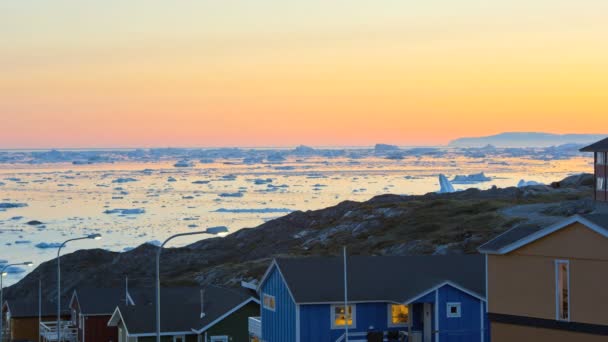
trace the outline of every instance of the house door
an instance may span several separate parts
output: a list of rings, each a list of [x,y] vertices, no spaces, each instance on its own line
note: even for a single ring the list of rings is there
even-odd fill
[[[211,336],[210,338],[210,342],[229,342],[228,336]]]
[[[432,304],[428,303],[424,303],[423,310],[423,341],[426,342],[430,342],[433,340],[432,331]]]

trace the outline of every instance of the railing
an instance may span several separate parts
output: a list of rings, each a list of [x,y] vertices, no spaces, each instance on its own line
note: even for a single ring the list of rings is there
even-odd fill
[[[56,320],[51,322],[41,322],[39,328],[40,334],[42,341],[47,342],[58,342],[57,324]],[[60,321],[61,337],[61,341],[73,342],[77,341],[77,335],[78,331],[76,327],[73,326],[71,321]]]
[[[368,332],[349,332],[349,342],[366,342],[367,340],[367,336]],[[400,331],[401,338],[400,341],[402,340],[407,341],[407,339],[408,333],[404,331]],[[343,334],[335,341],[337,342],[341,342],[345,341],[345,334]],[[387,337],[387,333],[385,331],[383,341],[389,341]]]
[[[249,317],[248,322],[248,330],[250,335],[256,337],[262,337],[262,325],[261,318],[259,317]]]

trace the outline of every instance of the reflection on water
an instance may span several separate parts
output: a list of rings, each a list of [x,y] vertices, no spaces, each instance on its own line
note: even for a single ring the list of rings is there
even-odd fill
[[[99,232],[104,238],[99,241],[79,241],[67,247],[66,253],[82,248],[102,248],[114,251],[123,251],[148,241],[162,240],[172,234],[215,226],[226,226],[232,232],[245,227],[253,227],[293,210],[319,209],[347,200],[363,201],[379,194],[420,194],[439,190],[438,173],[444,173],[451,179],[454,175],[484,172],[492,181],[467,185],[455,184],[457,190],[472,187],[482,188],[515,186],[520,179],[549,183],[574,173],[590,171],[588,158],[576,158],[549,162],[522,158],[500,158],[489,161],[458,156],[440,157],[410,157],[400,160],[369,158],[352,160],[348,158],[289,160],[281,164],[259,164],[225,163],[221,160],[210,164],[200,164],[192,168],[174,168],[175,161],[152,163],[120,163],[85,165],[59,164],[25,165],[0,164],[0,203],[26,203],[28,207],[0,210],[0,258],[15,262],[32,259],[37,263],[53,258],[57,250],[34,247],[41,243],[56,243],[72,237]],[[184,245],[201,238],[196,236],[173,241],[172,245]],[[7,283],[12,284],[26,272],[8,275]],[[26,224],[34,220],[41,221],[39,225]]]

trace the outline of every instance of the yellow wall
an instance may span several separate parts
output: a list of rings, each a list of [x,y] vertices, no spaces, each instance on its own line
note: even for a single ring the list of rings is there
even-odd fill
[[[556,259],[569,260],[570,266],[570,318],[573,322],[608,325],[608,305],[598,305],[598,303],[608,304],[608,292],[605,287],[608,282],[608,239],[578,223],[570,226],[510,253],[506,255],[488,255],[489,312],[547,319],[556,319],[555,268],[554,263]]]

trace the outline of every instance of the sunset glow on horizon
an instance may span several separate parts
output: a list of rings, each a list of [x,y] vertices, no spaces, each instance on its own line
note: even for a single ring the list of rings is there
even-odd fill
[[[62,0],[43,2],[28,0],[0,1],[0,148],[118,147],[289,146],[303,144],[318,146],[359,146],[387,143],[403,145],[444,144],[457,137],[488,135],[506,131],[538,131],[556,133],[608,133],[608,19],[608,0],[561,1],[557,0],[479,2],[474,0],[384,1],[361,0],[255,1],[207,1],[115,0],[90,2]]]

